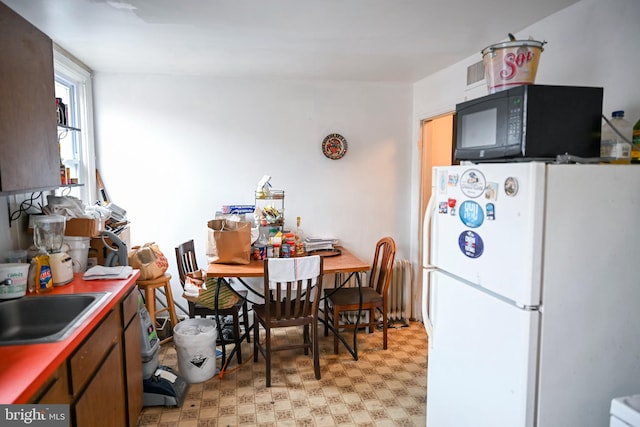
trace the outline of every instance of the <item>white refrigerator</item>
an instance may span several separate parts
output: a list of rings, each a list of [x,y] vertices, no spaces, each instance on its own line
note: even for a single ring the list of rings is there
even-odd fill
[[[433,169],[432,215],[425,220],[425,241],[423,317],[429,338],[426,427],[602,427],[608,425],[611,399],[640,392],[640,165],[568,165],[522,162],[437,167]]]

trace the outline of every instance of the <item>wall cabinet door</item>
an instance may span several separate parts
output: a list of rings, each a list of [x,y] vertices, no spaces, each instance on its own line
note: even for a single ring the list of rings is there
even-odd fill
[[[51,188],[60,184],[59,166],[60,162],[57,141],[57,121],[55,100],[52,40],[0,1],[0,48],[3,58],[0,64],[0,143],[0,191],[9,191],[35,189],[45,187]]]

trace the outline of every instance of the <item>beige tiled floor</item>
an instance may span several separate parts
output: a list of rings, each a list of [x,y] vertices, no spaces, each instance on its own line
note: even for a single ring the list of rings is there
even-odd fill
[[[333,355],[333,336],[325,337],[320,330],[321,362],[321,381],[314,378],[312,357],[295,350],[274,353],[272,357],[272,388],[265,387],[265,363],[262,357],[254,364],[252,344],[243,343],[244,363],[238,368],[234,358],[222,379],[217,375],[203,383],[191,384],[182,408],[145,407],[139,419],[139,426],[180,427],[265,426],[425,426],[427,341],[423,324],[412,321],[408,327],[390,328],[388,350],[382,350],[382,331],[369,334],[359,331],[358,338],[359,361],[355,361],[342,346],[338,355]],[[160,356],[160,363],[177,369],[179,365],[174,344],[163,345]],[[290,328],[277,333],[274,339],[283,340],[301,339],[301,329]]]

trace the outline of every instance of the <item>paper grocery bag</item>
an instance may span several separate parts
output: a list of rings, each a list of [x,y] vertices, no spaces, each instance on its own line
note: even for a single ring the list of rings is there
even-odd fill
[[[249,264],[251,253],[251,222],[239,222],[219,219],[207,221],[208,231],[207,256],[209,263],[232,264]]]

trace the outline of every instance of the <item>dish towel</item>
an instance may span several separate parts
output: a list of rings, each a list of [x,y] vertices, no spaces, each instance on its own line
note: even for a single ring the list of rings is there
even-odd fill
[[[107,267],[99,265],[96,265],[87,270],[83,275],[83,280],[88,280],[111,279],[109,280],[118,279],[124,279],[128,277],[132,274],[133,270],[132,266],[123,266]]]
[[[310,278],[314,278],[314,282],[320,272],[320,257],[316,255],[314,256],[287,258],[272,258],[268,259],[270,288],[275,288],[275,282],[295,282],[299,280],[304,280]]]

